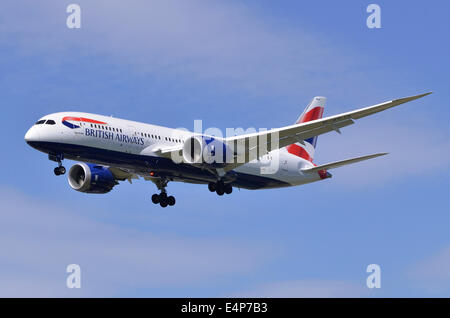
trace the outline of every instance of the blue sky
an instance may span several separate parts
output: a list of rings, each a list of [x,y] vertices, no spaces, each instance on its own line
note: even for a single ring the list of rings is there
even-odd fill
[[[449,81],[448,2],[377,1],[381,8],[382,29],[369,29],[365,26],[367,1],[301,3],[297,1],[77,1],[82,10],[82,29],[70,31],[66,26],[66,8],[72,1],[5,1],[0,3],[0,94],[4,121],[0,128],[3,137],[2,176],[0,183],[0,296],[136,296],[140,297],[259,296],[353,296],[357,297],[450,296],[450,218],[448,201],[450,150]],[[193,120],[202,118],[204,127],[277,127],[292,123],[314,95],[328,96],[327,115],[433,90],[434,95],[359,121],[339,134],[319,136],[316,153],[317,164],[386,150],[389,156],[335,170],[332,179],[301,187],[262,191],[235,191],[232,195],[219,198],[202,186],[170,183],[167,191],[177,196],[177,206],[163,210],[149,201],[157,187],[147,182],[123,183],[107,195],[87,195],[70,190],[66,179],[53,177],[53,163],[26,145],[22,137],[39,116],[57,111],[79,110],[169,126],[193,129]],[[82,289],[69,291],[65,286],[67,264],[78,263],[82,270]],[[381,265],[382,289],[366,289],[366,266],[372,263]]]

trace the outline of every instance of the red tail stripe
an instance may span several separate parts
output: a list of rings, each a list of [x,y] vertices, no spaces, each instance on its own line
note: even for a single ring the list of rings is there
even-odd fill
[[[308,111],[307,113],[303,115],[299,122],[300,123],[308,122],[314,120],[322,118],[324,107],[318,106]]]
[[[287,151],[292,154],[302,158],[311,162],[312,162],[313,159],[308,153],[305,149],[300,146],[295,144],[290,144],[292,145],[287,146]]]

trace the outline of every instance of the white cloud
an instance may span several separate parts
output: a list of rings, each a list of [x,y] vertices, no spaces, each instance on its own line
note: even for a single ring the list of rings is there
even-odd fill
[[[407,270],[407,275],[411,283],[414,287],[422,289],[433,294],[437,293],[450,292],[450,246],[448,246],[424,260],[418,262]]]
[[[23,296],[114,296],[126,289],[169,288],[200,286],[245,274],[264,264],[268,257],[265,252],[266,245],[253,244],[241,240],[217,237],[205,238],[192,238],[188,236],[158,235],[140,230],[122,228],[94,221],[78,215],[77,210],[89,208],[82,206],[64,206],[63,202],[56,201],[51,204],[46,204],[5,188],[0,188],[0,199],[3,203],[0,219],[0,262],[2,266],[0,273],[0,297]],[[66,266],[73,263],[80,264],[82,271],[82,288],[78,291],[65,288]]]
[[[41,0],[38,6],[32,1],[22,3],[19,7],[15,1],[2,2],[0,16],[3,21],[2,29],[7,30],[0,39],[9,43],[20,43],[26,55],[44,52],[49,64],[64,59],[97,54],[114,62],[132,67],[135,71],[149,73],[163,78],[170,76],[189,81],[215,82],[219,86],[230,87],[261,95],[267,92],[298,95],[299,90],[319,92],[323,86],[338,77],[340,81],[346,78],[361,82],[363,76],[352,69],[358,59],[342,47],[338,48],[311,33],[299,28],[292,30],[273,18],[255,10],[251,5],[244,3],[192,1],[113,1],[109,0],[79,1],[82,11],[82,28],[78,30],[67,30],[65,23],[65,3]]]

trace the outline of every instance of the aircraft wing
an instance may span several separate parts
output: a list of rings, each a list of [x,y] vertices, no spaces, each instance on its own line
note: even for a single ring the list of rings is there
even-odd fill
[[[235,149],[235,155],[245,155],[238,163],[234,163],[227,166],[226,170],[232,169],[238,166],[258,158],[270,151],[284,147],[297,142],[301,143],[305,140],[331,131],[335,131],[340,133],[340,128],[353,124],[355,120],[380,112],[385,110],[420,98],[431,94],[431,92],[423,94],[397,99],[371,106],[340,114],[316,120],[275,129],[250,134],[240,135],[222,140]]]

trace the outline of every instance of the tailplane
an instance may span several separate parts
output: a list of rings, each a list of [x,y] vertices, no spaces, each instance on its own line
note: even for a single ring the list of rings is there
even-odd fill
[[[296,124],[303,123],[315,120],[322,118],[326,101],[325,97],[318,96],[313,98],[309,105],[305,109],[298,119],[297,118]],[[312,162],[314,157],[315,149],[317,142],[317,136],[316,136],[303,141],[303,143],[297,143],[287,146],[287,151],[292,154]]]
[[[311,173],[314,172],[319,172],[325,171],[329,169],[337,168],[343,166],[351,164],[370,159],[375,158],[381,156],[387,155],[389,153],[377,153],[379,154],[374,154],[345,160],[334,162],[309,168],[302,169],[303,172]]]

